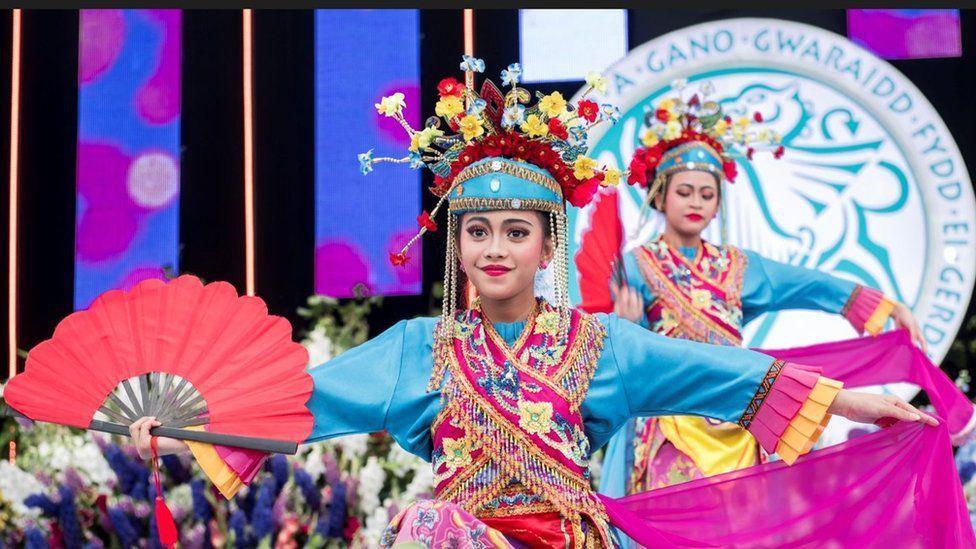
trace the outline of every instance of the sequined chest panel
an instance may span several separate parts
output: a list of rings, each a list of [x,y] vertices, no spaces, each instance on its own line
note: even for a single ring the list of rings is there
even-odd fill
[[[595,317],[572,310],[556,308],[541,300],[518,340],[510,347],[476,309],[459,313],[447,338],[442,325],[435,351],[435,362],[446,371],[442,389],[443,407],[431,428],[434,445],[432,457],[437,497],[457,503],[481,518],[556,511],[574,519],[576,530],[582,516],[602,531],[607,523],[603,507],[591,492],[588,468],[589,445],[580,408],[597,364],[605,337],[605,329]]]
[[[696,258],[689,260],[678,250],[672,248],[659,236],[635,251],[641,273],[655,298],[647,313],[649,324],[652,330],[666,336],[724,345],[739,345],[741,341],[742,307],[741,301],[742,279],[747,259],[743,252],[731,246],[718,247],[703,241]]]

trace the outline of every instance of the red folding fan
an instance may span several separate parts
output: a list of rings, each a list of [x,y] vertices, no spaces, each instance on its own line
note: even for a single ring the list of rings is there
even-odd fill
[[[292,328],[285,318],[270,316],[261,298],[240,296],[229,283],[217,282],[204,286],[196,277],[182,276],[171,281],[145,280],[127,292],[111,291],[101,295],[87,310],[73,313],[58,324],[52,338],[37,345],[28,355],[25,371],[9,380],[3,395],[9,406],[31,419],[125,435],[131,423],[142,416],[155,416],[162,425],[151,430],[153,435],[280,453],[296,453],[298,444],[310,434],[314,419],[305,406],[314,385],[306,370],[308,355],[304,347],[292,340]],[[186,429],[203,425],[205,430]]]
[[[591,313],[613,311],[613,301],[610,291],[610,282],[626,282],[621,252],[624,242],[623,231],[618,212],[618,190],[599,193],[590,207],[588,223],[581,236],[579,246],[573,258],[576,267],[581,300],[579,308]]]

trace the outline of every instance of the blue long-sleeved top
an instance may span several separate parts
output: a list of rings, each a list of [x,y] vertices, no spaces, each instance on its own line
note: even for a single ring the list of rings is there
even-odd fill
[[[773,359],[766,355],[745,349],[673,339],[658,335],[614,315],[597,314],[599,320],[607,329],[607,338],[581,409],[591,449],[599,449],[630,417],[674,414],[697,415],[736,421],[754,396]],[[315,418],[315,425],[308,442],[349,434],[387,430],[404,449],[428,461],[432,451],[430,427],[441,408],[440,391],[426,391],[433,365],[432,350],[436,318],[420,318],[400,322],[375,338],[311,370],[315,388],[308,405]],[[525,323],[495,323],[496,329],[510,345],[515,342]]]
[[[838,278],[821,271],[786,264],[769,259],[749,250],[742,250],[747,258],[741,295],[744,324],[766,312],[793,309],[817,310],[830,313],[840,313],[856,286],[854,282]],[[641,274],[635,252],[624,254],[624,260],[628,284],[642,295],[646,306],[650,305],[655,298]],[[697,252],[697,248],[680,247],[680,253],[692,262]],[[641,319],[641,325],[646,327],[647,319]]]

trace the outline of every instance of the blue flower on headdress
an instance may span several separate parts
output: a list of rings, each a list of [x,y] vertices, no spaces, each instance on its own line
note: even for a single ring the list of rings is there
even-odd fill
[[[483,112],[487,105],[487,102],[483,99],[477,98],[471,101],[467,109],[466,114],[474,116],[478,116]]]
[[[413,169],[418,169],[422,168],[425,164],[419,151],[411,151],[408,157],[409,162],[409,166]]]
[[[562,158],[564,162],[571,163],[581,156],[585,156],[588,150],[588,146],[584,145],[576,145],[565,148],[562,152]]]
[[[359,154],[357,158],[359,159],[360,172],[365,175],[373,171],[373,149],[371,149],[364,153]]]
[[[587,140],[588,132],[586,126],[571,126],[568,130],[572,140],[579,142],[584,142]]]
[[[611,104],[606,103],[600,106],[600,119],[608,121],[615,123],[620,119],[621,113],[619,108]]]
[[[501,71],[501,77],[503,86],[516,86],[520,81],[522,70],[519,63],[512,63],[505,69]]]
[[[485,68],[485,64],[483,60],[466,55],[462,55],[462,62],[459,67],[463,71],[470,71],[479,73],[483,73]]]
[[[520,104],[515,104],[505,108],[503,112],[502,122],[502,128],[509,129],[518,125],[525,121],[525,106]]]

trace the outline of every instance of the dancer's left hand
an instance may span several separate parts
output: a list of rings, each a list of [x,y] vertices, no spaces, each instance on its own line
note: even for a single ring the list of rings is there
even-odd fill
[[[919,410],[895,395],[876,395],[845,390],[841,389],[828,409],[829,413],[839,415],[859,423],[875,423],[885,426],[900,420],[905,421],[920,422],[936,427],[939,423],[937,419]]]
[[[918,323],[911,311],[904,303],[897,302],[891,315],[897,328],[902,328],[908,330],[911,338],[924,353],[927,347]]]

